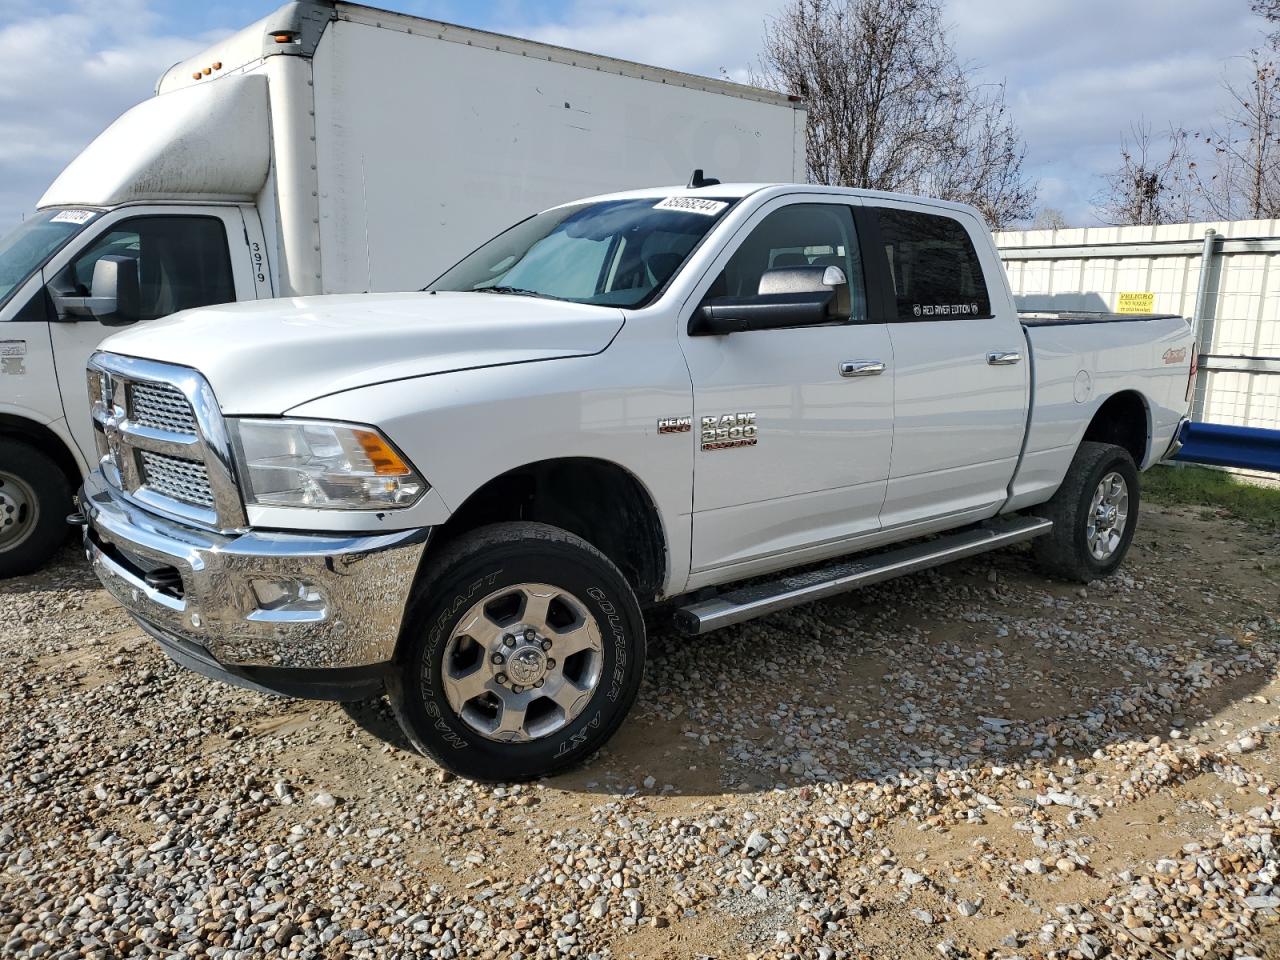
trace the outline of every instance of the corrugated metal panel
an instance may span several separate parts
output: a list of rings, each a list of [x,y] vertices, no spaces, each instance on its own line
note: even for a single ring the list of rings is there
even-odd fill
[[[1122,292],[1148,292],[1154,294],[1152,310],[1195,316],[1206,231],[1213,230],[1217,236],[1209,271],[1204,314],[1199,320],[1201,368],[1193,405],[1194,420],[1280,430],[1280,220],[1252,220],[1137,227],[1104,227],[1003,232],[995,234],[1015,297],[1022,309],[1077,310],[1116,310]]]

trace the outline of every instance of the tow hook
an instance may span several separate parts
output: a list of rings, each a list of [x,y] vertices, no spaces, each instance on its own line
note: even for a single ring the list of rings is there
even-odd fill
[[[88,525],[88,519],[81,510],[77,510],[66,517],[66,523],[75,527],[84,527]]]

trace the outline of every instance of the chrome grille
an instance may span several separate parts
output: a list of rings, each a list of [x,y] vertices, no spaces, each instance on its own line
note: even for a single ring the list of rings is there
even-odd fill
[[[215,502],[206,466],[202,463],[145,450],[139,450],[143,485],[154,493],[182,502],[206,508],[214,508]]]
[[[130,385],[130,420],[138,425],[193,437],[197,432],[196,421],[191,407],[186,398],[178,388],[168,384],[140,381]]]
[[[205,527],[227,531],[243,528],[248,524],[233,471],[224,422],[207,381],[191,369],[148,360],[98,352],[90,359],[88,383],[100,467],[104,480],[138,503],[163,515]]]

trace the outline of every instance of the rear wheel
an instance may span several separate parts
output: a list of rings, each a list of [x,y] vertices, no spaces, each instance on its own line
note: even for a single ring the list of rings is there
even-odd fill
[[[38,449],[19,441],[0,439],[0,579],[32,572],[51,557],[65,541],[68,529],[65,519],[71,508],[72,494],[66,477],[54,462]]]
[[[634,594],[619,570],[594,547],[568,532],[543,524],[519,522],[498,524],[471,532],[446,548],[422,578],[402,634],[397,667],[388,685],[391,702],[402,728],[415,747],[458,775],[481,781],[514,781],[546,775],[586,759],[620,726],[638,691],[645,658],[644,624]]]
[[[1059,490],[1039,512],[1055,522],[1051,533],[1034,541],[1034,551],[1037,561],[1050,572],[1071,580],[1086,582],[1108,576],[1121,564],[1130,546],[1137,525],[1140,497],[1138,472],[1130,454],[1117,445],[1088,441],[1081,444]]]

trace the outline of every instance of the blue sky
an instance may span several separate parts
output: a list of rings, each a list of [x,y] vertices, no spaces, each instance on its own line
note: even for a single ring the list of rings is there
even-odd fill
[[[1100,188],[1099,178],[1117,159],[1119,142],[1131,122],[1144,117],[1158,132],[1172,122],[1194,129],[1208,129],[1224,102],[1223,80],[1241,69],[1238,57],[1261,42],[1259,23],[1240,0],[945,0],[953,39],[962,57],[975,63],[986,80],[1007,82],[1010,107],[1028,143],[1027,172],[1040,183],[1040,204],[1062,209],[1073,224],[1095,223],[1091,202]],[[56,0],[36,5],[24,0],[0,0],[0,233],[34,206],[44,188],[79,150],[126,108],[151,94],[156,78],[168,65],[279,6],[274,0],[193,3],[187,0]],[[562,2],[384,0],[383,5],[402,11],[678,69],[745,80],[756,62],[764,22],[784,0],[736,0],[731,4],[694,4],[684,0],[569,0]]]

